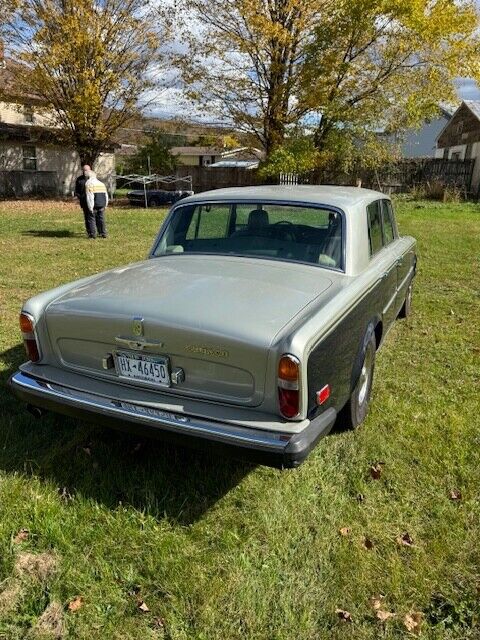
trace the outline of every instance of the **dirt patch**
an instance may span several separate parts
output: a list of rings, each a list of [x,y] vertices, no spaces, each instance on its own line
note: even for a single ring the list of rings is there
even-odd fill
[[[12,580],[0,593],[0,620],[15,610],[22,596],[23,591],[21,586],[17,580]]]
[[[62,604],[56,602],[52,602],[47,607],[30,631],[28,637],[34,640],[60,640],[64,637],[65,629]]]
[[[57,567],[57,558],[52,554],[47,552],[39,554],[25,552],[19,554],[15,563],[15,574],[20,577],[28,576],[39,580],[43,582],[47,580],[55,571]]]

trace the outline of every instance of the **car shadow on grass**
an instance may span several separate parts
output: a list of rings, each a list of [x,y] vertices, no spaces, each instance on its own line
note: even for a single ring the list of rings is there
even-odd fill
[[[130,506],[158,519],[165,519],[183,525],[192,524],[233,488],[254,468],[252,464],[221,455],[189,449],[97,426],[60,415],[48,413],[38,420],[30,415],[21,401],[17,400],[7,386],[8,378],[26,358],[22,344],[0,354],[0,398],[0,468],[7,472],[25,473],[53,483],[59,494],[59,499],[69,500],[77,495],[97,501],[111,509]]]
[[[48,229],[30,229],[32,230],[27,230],[21,233],[24,236],[34,237],[53,238],[72,238],[87,237],[84,233],[73,232],[68,229],[58,229],[54,230]]]

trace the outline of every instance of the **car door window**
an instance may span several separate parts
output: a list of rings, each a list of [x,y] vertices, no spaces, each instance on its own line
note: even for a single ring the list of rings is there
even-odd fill
[[[395,227],[393,217],[393,212],[391,202],[388,200],[382,200],[383,220],[383,224],[385,245],[391,243],[395,238]]]
[[[381,206],[381,201],[377,199],[377,201],[370,203],[367,207],[368,229],[369,233],[370,255],[372,256],[382,249],[383,245],[382,219]]]
[[[201,238],[205,239],[212,238],[226,238],[230,216],[230,207],[224,204],[201,205],[197,207],[193,216],[186,235],[187,239]]]

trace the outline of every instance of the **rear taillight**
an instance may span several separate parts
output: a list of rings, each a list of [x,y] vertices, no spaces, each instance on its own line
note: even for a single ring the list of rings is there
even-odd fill
[[[38,362],[40,359],[40,353],[35,334],[35,323],[33,317],[23,311],[19,318],[20,328],[28,358],[33,362]]]
[[[284,417],[290,419],[295,418],[300,413],[300,364],[298,359],[294,356],[286,354],[282,356],[279,361],[278,368],[278,388],[279,410]]]

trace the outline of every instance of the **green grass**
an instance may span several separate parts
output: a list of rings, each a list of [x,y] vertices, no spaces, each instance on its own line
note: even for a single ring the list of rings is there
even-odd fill
[[[110,209],[107,216],[110,238],[93,242],[84,239],[80,210],[62,203],[0,203],[0,574],[0,639],[11,640],[27,638],[225,640],[251,638],[285,640],[406,638],[404,616],[421,611],[423,639],[479,639],[480,538],[479,319],[479,209],[471,204],[449,205],[400,201],[397,206],[400,229],[418,238],[419,262],[412,318],[397,323],[378,356],[371,412],[359,431],[333,434],[323,440],[305,464],[296,471],[281,472],[150,442],[58,416],[35,422],[5,388],[7,378],[25,358],[17,329],[17,314],[23,300],[42,289],[146,256],[163,215],[161,210]],[[383,593],[383,608],[396,616],[383,623],[377,619],[368,599]],[[381,478],[372,480],[369,466],[384,461]],[[395,539],[407,531],[414,546],[399,546]],[[350,611],[353,622],[343,622],[334,611],[338,608]],[[80,595],[83,605],[74,613],[66,605]],[[361,544],[366,535],[375,544],[369,551]],[[461,491],[461,500],[450,500],[451,490]],[[22,541],[15,538],[21,529],[29,530]],[[341,526],[351,529],[346,537],[339,534]],[[137,607],[143,600],[150,611],[146,613]]]

